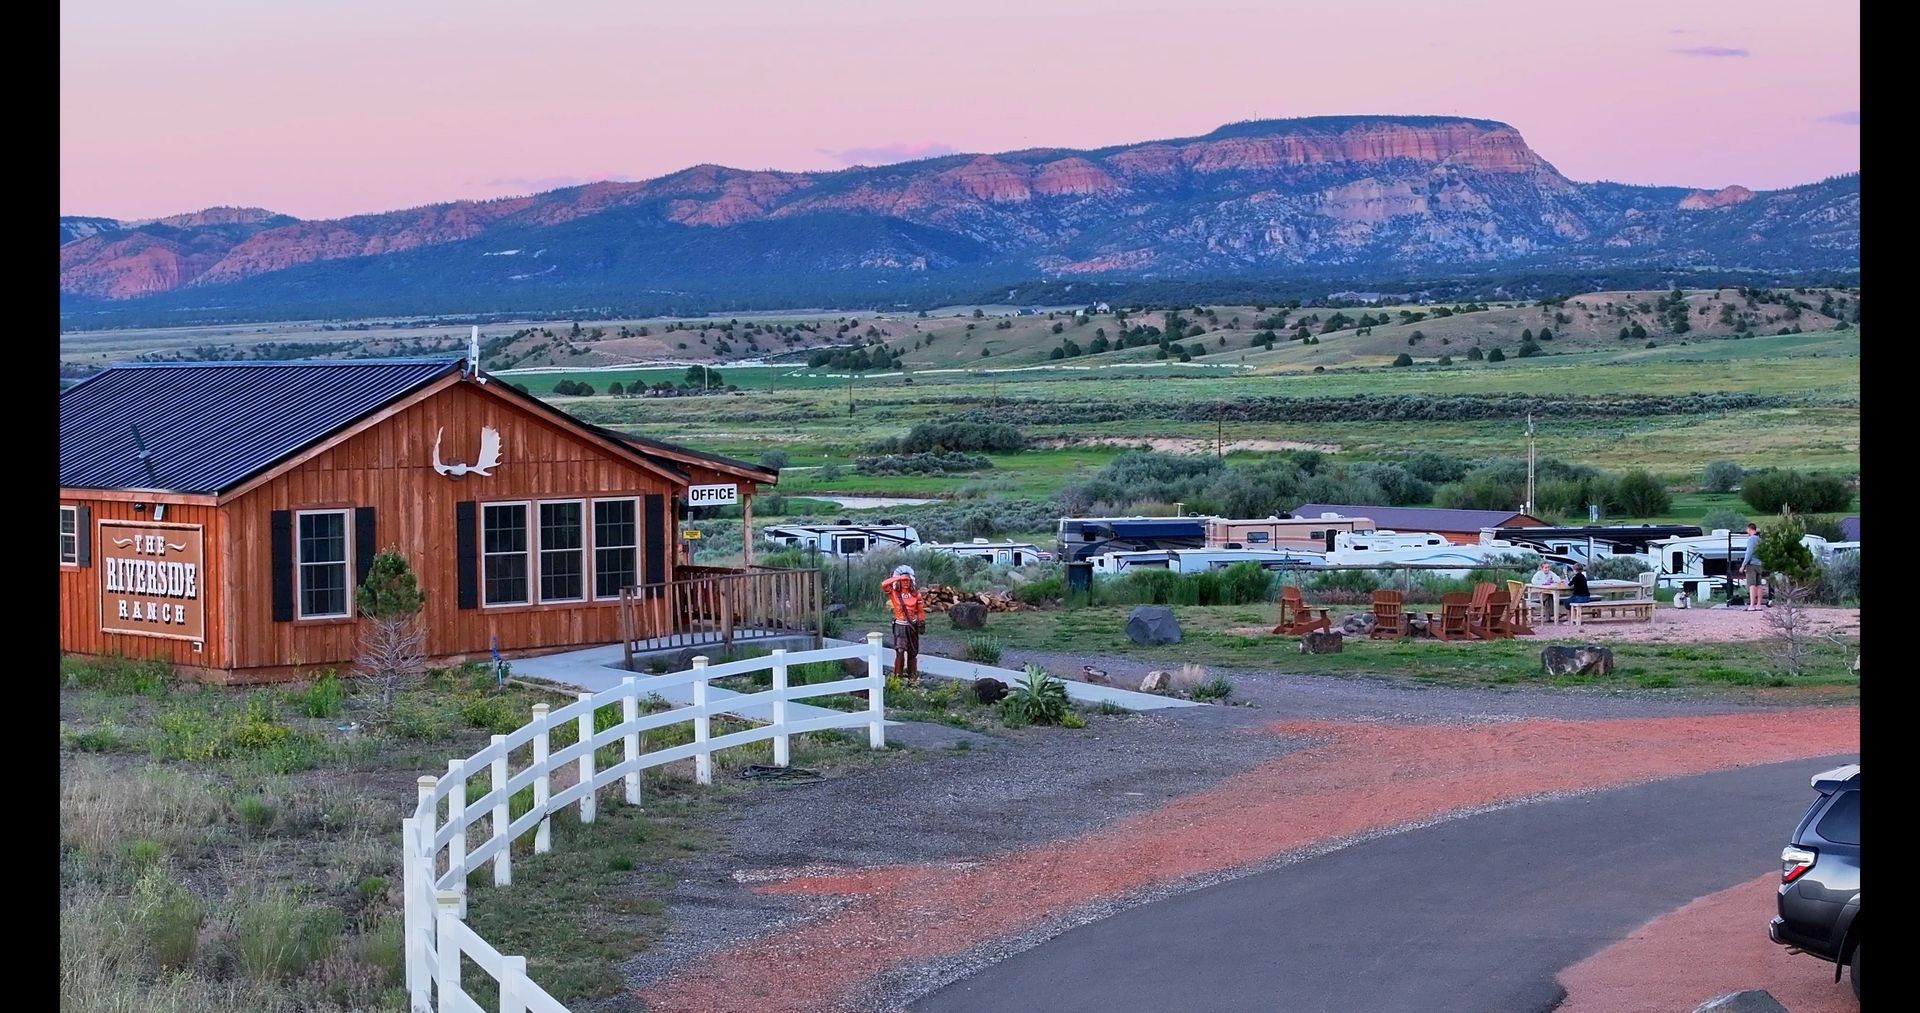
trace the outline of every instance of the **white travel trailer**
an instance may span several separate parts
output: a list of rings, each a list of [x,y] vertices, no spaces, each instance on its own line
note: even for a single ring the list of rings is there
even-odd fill
[[[763,540],[777,547],[802,549],[829,556],[854,558],[881,548],[909,549],[920,545],[920,539],[915,527],[884,521],[874,524],[856,524],[844,522],[827,525],[772,525],[763,530]]]
[[[1333,549],[1325,554],[1325,562],[1330,565],[1369,565],[1416,564],[1421,565],[1458,564],[1461,569],[1432,571],[1445,576],[1456,577],[1465,575],[1468,569],[1484,565],[1497,557],[1527,552],[1532,550],[1502,542],[1476,545],[1454,544],[1438,533],[1402,533],[1384,530],[1369,532],[1343,532],[1335,535]]]
[[[983,558],[995,565],[1018,567],[1040,562],[1051,558],[1051,554],[1042,550],[1036,544],[1007,541],[994,542],[983,538],[977,538],[969,542],[941,543],[921,543],[918,547],[924,551],[945,553],[965,558]]]
[[[1163,549],[1112,553],[1090,557],[1095,574],[1120,574],[1132,569],[1164,569],[1183,574],[1193,574],[1223,569],[1241,562],[1254,562],[1266,569],[1278,569],[1320,565],[1326,559],[1323,555],[1304,551],[1225,549]]]
[[[1746,533],[1717,529],[1701,536],[1664,539],[1650,543],[1649,552],[1658,574],[1657,581],[1662,586],[1684,591],[1695,601],[1704,602],[1714,597],[1727,598],[1730,584],[1737,583],[1740,562],[1745,556]],[[1858,551],[1859,542],[1830,542],[1818,535],[1805,535],[1801,540],[1819,561],[1825,561],[1837,552]]]

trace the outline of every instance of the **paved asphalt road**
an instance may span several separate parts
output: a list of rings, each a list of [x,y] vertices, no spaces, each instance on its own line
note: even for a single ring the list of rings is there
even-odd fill
[[[926,997],[912,1007],[918,1013],[981,1011],[1245,1013],[1259,1011],[1526,1013],[1551,1009],[1563,996],[1554,974],[1662,913],[1777,868],[1778,851],[1813,797],[1807,778],[1849,757],[1755,767],[1513,807],[1377,839],[1294,864],[1133,908],[1065,933]]]

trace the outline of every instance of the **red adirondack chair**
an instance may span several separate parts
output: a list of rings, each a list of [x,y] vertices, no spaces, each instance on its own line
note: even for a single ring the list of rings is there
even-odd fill
[[[1472,639],[1474,636],[1469,627],[1469,615],[1473,596],[1468,592],[1452,592],[1442,595],[1441,612],[1437,614],[1429,613],[1429,632],[1438,639],[1446,641]]]
[[[1300,635],[1319,630],[1331,629],[1330,609],[1306,607],[1299,586],[1286,586],[1281,591],[1279,624],[1272,631],[1277,634]]]
[[[1404,608],[1404,596],[1400,590],[1380,589],[1373,592],[1371,607],[1376,623],[1369,635],[1370,639],[1397,639],[1407,636],[1411,630]]]

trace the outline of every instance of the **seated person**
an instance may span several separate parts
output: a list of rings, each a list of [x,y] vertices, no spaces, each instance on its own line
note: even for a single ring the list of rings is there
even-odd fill
[[[1566,600],[1569,604],[1591,602],[1595,599],[1590,595],[1587,577],[1582,564],[1575,564],[1572,576],[1569,583],[1570,593]]]
[[[1530,582],[1533,586],[1544,587],[1558,586],[1561,582],[1554,572],[1550,563],[1543,560],[1535,574],[1531,578]]]

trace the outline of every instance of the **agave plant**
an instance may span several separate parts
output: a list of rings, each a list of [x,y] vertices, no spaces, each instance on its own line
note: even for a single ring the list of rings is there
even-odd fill
[[[1003,715],[1016,724],[1058,725],[1068,712],[1068,698],[1064,683],[1036,665],[1029,664],[1025,666],[1026,676],[1009,694],[1003,703]]]

